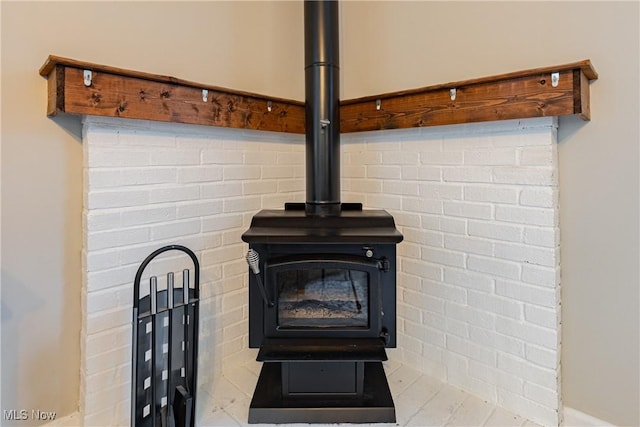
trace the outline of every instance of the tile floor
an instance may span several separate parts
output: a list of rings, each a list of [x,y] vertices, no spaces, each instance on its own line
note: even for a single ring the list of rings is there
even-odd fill
[[[392,426],[501,426],[508,427],[519,426],[534,427],[538,425],[456,388],[441,382],[397,362],[384,362],[385,369],[396,407],[397,424],[372,424],[379,427]],[[247,422],[248,408],[261,367],[260,363],[252,362],[245,365],[226,370],[223,376],[213,387],[212,394],[207,397],[200,395],[198,405],[202,408],[199,412],[200,426],[204,427],[223,426],[250,426]],[[300,424],[296,426],[308,426],[308,424]]]

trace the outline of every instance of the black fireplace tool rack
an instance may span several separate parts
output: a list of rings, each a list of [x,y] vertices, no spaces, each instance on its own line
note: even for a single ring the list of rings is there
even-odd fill
[[[180,245],[169,245],[153,251],[141,264],[135,276],[133,304],[133,338],[131,427],[194,427],[196,392],[199,308],[199,263],[194,253],[189,249]],[[167,289],[158,290],[157,275],[149,278],[148,294],[141,297],[140,286],[141,277],[148,264],[159,255],[169,251],[179,251],[188,255],[193,263],[194,275],[193,285],[190,284],[189,269],[183,269],[182,287],[176,287],[173,272],[167,273]]]

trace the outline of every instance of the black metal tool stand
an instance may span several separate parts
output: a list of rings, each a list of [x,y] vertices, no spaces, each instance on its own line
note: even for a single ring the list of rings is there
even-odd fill
[[[133,304],[133,344],[131,425],[135,427],[194,427],[197,368],[199,302],[199,263],[194,253],[188,248],[178,245],[171,245],[160,248],[152,253],[142,262],[135,276]],[[175,287],[173,272],[167,273],[167,289],[158,290],[156,275],[150,278],[148,295],[140,296],[140,281],[145,268],[158,255],[171,250],[180,251],[188,255],[193,262],[194,274],[193,286],[190,285],[189,269],[183,270],[182,287]]]

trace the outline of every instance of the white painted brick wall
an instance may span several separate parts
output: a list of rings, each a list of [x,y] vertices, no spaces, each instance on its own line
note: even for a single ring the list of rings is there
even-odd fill
[[[272,198],[282,197],[289,201],[303,200],[304,183],[300,167],[304,160],[303,137],[255,132],[244,132],[145,122],[89,118],[84,122],[85,196],[84,226],[85,230],[84,266],[87,270],[84,276],[83,360],[81,402],[85,425],[129,425],[130,407],[132,283],[139,264],[152,251],[167,244],[183,244],[196,252],[201,265],[201,286],[199,374],[199,390],[206,390],[215,376],[221,373],[223,364],[239,363],[247,358],[247,304],[245,248],[239,236],[248,227],[248,219]],[[191,267],[191,263],[175,253],[152,263],[141,281],[146,284],[150,274],[158,274],[159,289],[166,285],[165,272],[174,270],[179,274],[183,267]]]
[[[428,373],[441,374],[449,382],[513,410],[530,419],[546,425],[558,425],[560,401],[559,243],[556,131],[557,121],[550,118],[456,126],[342,136],[348,167],[365,172],[367,179],[375,178],[375,185],[360,182],[352,186],[351,175],[343,175],[350,199],[365,200],[368,207],[380,207],[391,211],[405,237],[398,250],[399,256],[399,355],[403,361]],[[425,356],[427,346],[436,357],[432,360]],[[401,150],[391,148],[401,144]]]
[[[559,403],[559,240],[556,135],[556,120],[547,118],[348,135],[342,136],[342,200],[364,202],[365,207],[388,209],[406,238],[398,249],[398,350],[393,351],[403,362],[513,410],[530,419],[548,425],[557,424]],[[128,425],[129,409],[131,281],[138,265],[150,251],[168,243],[180,243],[192,248],[201,260],[200,386],[205,388],[224,366],[247,360],[247,270],[240,235],[248,226],[251,216],[260,208],[281,208],[285,201],[304,201],[304,137],[145,122],[90,118],[84,125],[85,168],[85,276],[83,345],[82,402],[86,425]]]

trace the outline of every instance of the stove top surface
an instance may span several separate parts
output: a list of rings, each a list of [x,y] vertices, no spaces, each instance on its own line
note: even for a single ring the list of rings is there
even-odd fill
[[[344,204],[340,214],[328,216],[306,215],[303,203],[286,205],[284,210],[274,209],[268,209],[258,212],[252,219],[251,226],[242,236],[242,240],[248,243],[392,243],[400,243],[404,237],[396,228],[394,218],[384,210],[363,210],[359,204]]]

